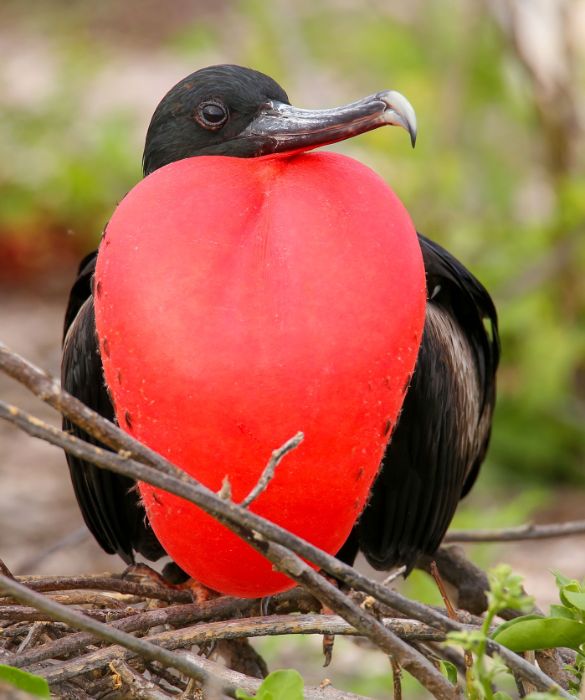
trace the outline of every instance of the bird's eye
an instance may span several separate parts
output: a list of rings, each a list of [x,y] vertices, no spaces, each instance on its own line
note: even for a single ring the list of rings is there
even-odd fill
[[[203,128],[210,130],[216,130],[221,128],[227,120],[229,115],[227,107],[222,102],[216,101],[205,101],[198,106],[195,113],[195,119]]]

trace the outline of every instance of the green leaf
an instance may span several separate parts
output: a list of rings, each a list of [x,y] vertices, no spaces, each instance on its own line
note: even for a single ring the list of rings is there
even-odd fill
[[[440,660],[439,665],[441,673],[454,685],[456,685],[458,681],[458,672],[456,666],[452,663],[448,661],[444,660]]]
[[[295,669],[287,669],[272,672],[267,676],[259,687],[256,695],[255,700],[304,700],[304,682],[302,677]],[[254,700],[254,699],[241,690],[236,690],[236,698],[239,700]]]
[[[585,625],[574,620],[564,618],[542,617],[534,615],[527,615],[507,622],[499,626],[492,635],[493,639],[515,652],[560,647],[566,647],[578,649],[579,645],[585,642]]]
[[[550,606],[550,617],[558,617],[575,620],[577,615],[575,611],[568,608],[566,606],[554,604]]]
[[[570,583],[571,583],[571,579],[568,578],[564,576],[564,575],[557,571],[552,571],[553,575],[554,575],[556,580],[556,584],[559,589],[564,586]]]
[[[40,698],[50,698],[50,692],[48,682],[43,678],[10,666],[0,664],[0,681],[4,681],[18,689]]]
[[[585,592],[580,591],[576,591],[564,589],[563,592],[563,597],[574,607],[583,612],[585,612]]]

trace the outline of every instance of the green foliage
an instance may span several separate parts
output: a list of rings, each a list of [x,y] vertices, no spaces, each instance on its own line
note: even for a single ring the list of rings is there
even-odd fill
[[[18,689],[40,698],[50,698],[50,692],[48,684],[44,678],[34,675],[11,666],[0,664],[0,682],[4,682]]]
[[[490,637],[490,629],[495,617],[504,609],[527,611],[533,608],[533,599],[523,593],[521,577],[513,573],[509,565],[500,565],[489,572],[490,590],[488,594],[488,608],[481,629],[459,632],[452,632],[447,635],[448,643],[459,647],[473,654],[473,663],[466,676],[466,687],[468,700],[511,700],[510,696],[502,690],[494,690],[495,685],[501,678],[509,675],[509,671],[500,657],[495,655],[489,660],[487,654],[487,643]],[[548,693],[533,693],[527,696],[531,700],[552,700],[556,695]]]
[[[473,664],[466,677],[467,697],[471,700],[511,700],[503,690],[495,691],[493,685],[509,672],[500,658],[495,656],[489,661],[486,654],[487,642],[491,638],[515,652],[562,647],[572,648],[577,651],[576,664],[567,669],[571,675],[570,690],[576,695],[579,691],[585,670],[585,583],[567,578],[557,573],[556,579],[561,605],[551,605],[550,615],[546,617],[528,614],[503,623],[490,633],[494,618],[504,609],[513,609],[526,612],[532,609],[533,601],[523,593],[521,577],[513,574],[509,566],[501,565],[489,572],[490,588],[488,595],[488,608],[481,629],[448,633],[447,642],[473,654]],[[556,696],[550,693],[533,693],[527,696],[531,700],[550,700]]]
[[[527,615],[507,622],[499,626],[492,638],[516,652],[521,652],[529,650],[544,649],[564,646],[578,650],[585,641],[585,625],[570,619],[562,617],[545,617],[533,615]]]
[[[272,671],[264,680],[261,684],[255,696],[250,696],[240,690],[235,691],[237,700],[263,700],[303,700],[304,696],[303,690],[304,686],[303,678],[296,670],[292,669]]]
[[[568,669],[573,677],[572,688],[575,692],[579,690],[585,670],[585,582],[569,579],[557,572],[555,577],[561,605],[551,605],[549,617],[529,615],[517,618],[500,625],[492,635],[495,640],[515,651],[522,651],[560,647],[568,647],[577,651],[576,664]]]

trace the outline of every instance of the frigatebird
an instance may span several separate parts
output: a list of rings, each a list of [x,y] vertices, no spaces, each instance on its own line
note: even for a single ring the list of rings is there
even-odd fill
[[[499,356],[499,346],[496,310],[486,289],[458,260],[436,243],[418,233],[426,275],[427,303],[424,330],[413,375],[367,505],[337,556],[351,564],[360,550],[375,568],[383,570],[403,564],[410,571],[421,554],[432,554],[439,546],[460,500],[472,487],[488,448],[495,397],[495,377]],[[200,69],[174,86],[158,105],[147,132],[143,161],[144,176],[179,160],[205,155],[253,158],[275,154],[291,155],[351,137],[386,124],[404,127],[415,144],[416,122],[413,109],[401,94],[391,91],[381,92],[341,108],[322,110],[303,110],[292,107],[285,92],[274,80],[256,71],[230,64]],[[155,561],[166,554],[150,525],[134,481],[67,455],[74,491],[87,526],[106,553],[118,553],[126,563],[134,563],[136,553]],[[82,259],[65,314],[62,371],[63,388],[112,421],[117,420],[104,376],[95,324],[94,287],[97,250]],[[87,440],[93,439],[66,419],[63,428]]]

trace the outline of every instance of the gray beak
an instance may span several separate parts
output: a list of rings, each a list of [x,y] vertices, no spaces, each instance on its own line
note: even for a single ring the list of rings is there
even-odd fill
[[[254,155],[259,156],[277,153],[288,153],[301,152],[350,138],[385,125],[394,125],[402,127],[409,133],[412,145],[414,148],[417,133],[416,116],[413,108],[409,102],[401,93],[394,91],[383,91],[341,107],[321,110],[304,110],[274,100],[265,104],[250,124],[236,138],[242,138],[254,143]]]

